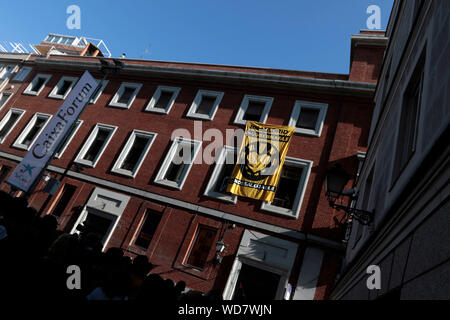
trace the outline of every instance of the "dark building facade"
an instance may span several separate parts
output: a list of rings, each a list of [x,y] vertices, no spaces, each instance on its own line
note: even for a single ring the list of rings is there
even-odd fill
[[[347,225],[340,223],[343,214],[330,208],[322,190],[326,170],[335,163],[340,162],[354,176],[349,183],[354,182],[366,146],[373,107],[373,96],[386,43],[383,32],[364,31],[352,37],[350,74],[334,74],[246,67],[122,59],[124,66],[118,73],[109,75],[80,118],[78,126],[52,162],[29,199],[29,205],[42,213],[56,215],[61,230],[74,233],[79,225],[90,223],[104,242],[104,249],[120,246],[128,255],[145,254],[156,267],[152,272],[175,281],[185,280],[188,288],[203,291],[218,289],[227,300],[239,295],[242,285],[248,289],[247,295],[275,299],[323,299],[328,296],[338,272],[344,247],[342,242]],[[0,189],[18,195],[5,181],[86,69],[101,80],[99,54],[94,47],[91,54],[80,56],[71,52],[40,55],[0,54],[0,64],[9,70],[2,83],[2,103],[0,107]],[[220,161],[236,153],[234,132],[244,129],[247,119],[270,124],[295,126],[296,131],[290,146],[275,200],[270,204],[225,193],[223,187],[232,167]],[[50,178],[60,179],[62,184],[53,196],[45,191]],[[181,163],[172,160],[182,150],[190,150],[192,162]],[[216,161],[204,161],[210,152]],[[224,137],[217,144],[213,137]]]
[[[450,82],[449,77],[450,1],[395,1],[386,34],[389,38],[380,78],[375,95],[376,106],[373,114],[367,154],[356,186],[360,192],[357,207],[374,213],[374,222],[368,227],[354,223],[347,248],[343,272],[331,296],[334,299],[450,299],[450,242],[449,167]],[[378,289],[369,290],[366,282],[369,276],[366,271],[371,264],[380,267],[380,285]]]

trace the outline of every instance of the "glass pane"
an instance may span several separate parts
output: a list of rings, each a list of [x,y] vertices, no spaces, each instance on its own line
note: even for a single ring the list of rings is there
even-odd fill
[[[165,91],[161,91],[160,96],[154,107],[160,109],[166,109],[173,95],[173,92]]]
[[[122,95],[120,97],[118,101],[120,103],[128,104],[130,100],[134,93],[135,89],[136,88],[129,87],[125,87],[125,88]]]
[[[301,128],[315,130],[320,111],[319,109],[313,108],[303,108],[305,107],[301,108],[300,114],[297,123],[296,127]]]
[[[203,96],[201,99],[201,101],[196,111],[196,113],[204,115],[209,115],[212,109],[216,99],[216,97],[210,96]]]
[[[195,242],[191,250],[187,263],[192,266],[202,269],[205,267],[209,253],[213,245],[214,240],[216,235],[216,230],[211,228],[203,227],[199,227],[196,238]]]
[[[5,124],[0,131],[0,140],[2,140],[10,130],[17,120],[20,114],[15,112],[13,112],[10,116],[8,120]]]
[[[66,80],[64,80],[62,85],[59,88],[57,92],[57,95],[65,95],[72,83],[72,81]]]
[[[135,242],[135,244],[141,247],[146,249],[148,248],[162,218],[162,213],[151,210],[147,210],[145,220],[140,231],[138,236]]]
[[[134,171],[135,168],[149,140],[149,137],[136,136],[134,142],[121,166],[121,169],[132,171]]]
[[[7,177],[10,171],[11,171],[11,167],[4,165],[3,164],[0,170],[0,183],[4,181]]]
[[[31,89],[32,92],[38,92],[43,85],[45,81],[45,78],[39,77],[35,82]]]
[[[55,216],[60,217],[66,208],[69,202],[72,198],[75,193],[77,187],[67,184],[64,187],[64,188],[52,213]]]
[[[44,125],[47,119],[38,117],[33,127],[26,136],[22,143],[28,147],[30,146],[32,142],[35,138],[38,133]]]
[[[10,96],[10,94],[2,93],[0,93],[0,108],[3,107],[3,106],[6,102]]]
[[[84,157],[84,159],[90,161],[94,161],[98,155],[106,140],[108,136],[110,131],[106,129],[99,129],[97,134],[96,137],[86,153]]]
[[[248,107],[244,115],[243,120],[258,121],[260,121],[265,105],[265,102],[249,101]]]
[[[283,168],[275,195],[272,205],[289,209],[292,209],[301,177],[303,168],[299,167],[290,167],[285,164]]]

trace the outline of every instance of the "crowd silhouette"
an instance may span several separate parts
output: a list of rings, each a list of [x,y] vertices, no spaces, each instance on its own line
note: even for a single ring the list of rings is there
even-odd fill
[[[78,234],[68,234],[58,230],[58,221],[53,215],[39,216],[36,210],[29,208],[26,200],[22,198],[15,198],[4,192],[0,192],[0,286],[2,293],[13,299],[78,300],[82,301],[89,300],[132,300],[146,302],[168,301],[173,302],[221,301],[221,294],[214,290],[207,293],[186,289],[186,284],[182,281],[175,284],[171,279],[165,279],[159,275],[152,273],[153,266],[143,254],[130,259],[121,248],[109,248],[106,252],[102,252],[102,244],[98,236],[86,227]],[[81,269],[81,285],[79,289],[69,289],[67,285],[68,274],[67,268],[73,264]]]

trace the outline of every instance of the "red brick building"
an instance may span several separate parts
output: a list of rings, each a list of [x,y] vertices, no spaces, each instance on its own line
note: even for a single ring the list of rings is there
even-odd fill
[[[145,254],[156,267],[153,271],[175,281],[185,280],[189,289],[205,291],[217,288],[227,300],[236,297],[245,289],[248,296],[282,299],[325,299],[332,288],[343,252],[346,223],[340,223],[343,214],[330,208],[323,191],[325,171],[335,163],[341,163],[353,176],[349,184],[353,184],[366,146],[373,105],[373,96],[386,43],[383,33],[366,31],[352,37],[351,50],[351,66],[349,74],[333,74],[261,68],[122,59],[124,66],[120,72],[109,75],[99,93],[86,108],[75,131],[51,164],[29,199],[29,205],[45,214],[53,214],[58,218],[59,228],[68,232],[77,232],[77,226],[89,220],[97,229],[105,248],[122,247],[128,255]],[[5,181],[83,72],[87,70],[98,79],[102,79],[99,58],[90,55],[47,55],[0,54],[0,66],[2,74],[0,113],[0,190],[11,191]],[[271,203],[236,197],[222,192],[230,166],[202,163],[175,164],[172,157],[184,145],[189,145],[195,158],[200,158],[212,141],[204,134],[207,129],[216,129],[225,136],[226,129],[243,129],[246,121],[251,119],[269,124],[290,125],[297,128],[289,149],[275,201]],[[233,140],[229,138],[226,148],[218,147],[215,151],[216,159],[233,156]],[[44,192],[50,176],[63,182],[53,197]],[[172,132],[185,128],[192,135],[191,139],[173,139]],[[194,123],[202,125],[202,131],[194,132]]]

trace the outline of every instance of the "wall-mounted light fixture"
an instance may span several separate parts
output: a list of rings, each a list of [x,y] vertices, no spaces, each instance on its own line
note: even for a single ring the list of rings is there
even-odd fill
[[[358,192],[356,188],[344,190],[345,185],[346,185],[350,178],[350,175],[344,170],[340,164],[335,164],[335,166],[327,171],[325,181],[325,193],[329,202],[329,206],[337,210],[342,210],[346,212],[346,219],[352,217],[360,222],[361,224],[366,225],[372,223],[373,213],[368,211],[357,209],[349,205],[347,206],[336,204],[336,202],[341,195],[347,196],[351,198],[351,200],[357,200]]]

